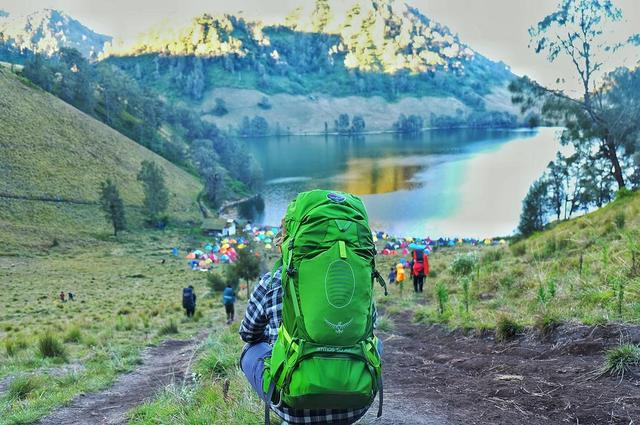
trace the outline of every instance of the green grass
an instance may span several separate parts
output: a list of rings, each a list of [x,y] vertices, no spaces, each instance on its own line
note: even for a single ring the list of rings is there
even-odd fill
[[[237,324],[210,336],[201,348],[202,354],[194,367],[194,373],[191,380],[168,387],[156,398],[132,410],[129,414],[129,425],[181,424],[203,424],[207,423],[224,424],[264,424],[263,405],[249,385],[244,376],[237,366],[242,343],[237,334]]]
[[[640,368],[640,345],[628,344],[623,344],[608,351],[607,350],[605,362],[603,368],[603,372],[617,377],[622,378],[627,374],[635,369]]]
[[[118,241],[97,241],[88,248],[82,245],[35,257],[0,257],[0,277],[5,295],[0,303],[0,380],[10,376],[17,376],[11,396],[0,396],[0,425],[34,422],[56,406],[67,403],[80,393],[87,393],[108,387],[119,374],[133,369],[140,364],[140,353],[147,346],[168,338],[187,338],[222,321],[223,310],[218,300],[207,296],[206,275],[188,270],[182,257],[175,258],[170,255],[171,246],[187,247],[195,242],[189,237],[171,230],[163,233],[150,231],[126,236]],[[181,290],[187,283],[194,285],[198,296],[199,320],[186,320],[181,304]],[[74,292],[77,301],[60,302],[58,295],[61,290]],[[163,335],[162,328],[172,323],[178,332]],[[46,382],[46,392],[38,388],[39,376]]]
[[[99,183],[108,177],[113,179],[119,187],[126,206],[130,225],[134,229],[141,227],[144,221],[140,211],[143,197],[142,186],[135,180],[142,160],[154,160],[164,168],[170,196],[169,215],[176,221],[197,220],[200,215],[195,200],[202,187],[196,178],[136,143],[42,90],[25,84],[11,72],[0,67],[0,152],[0,175],[8,177],[0,179],[0,194],[94,202],[98,200]],[[89,244],[112,233],[98,205],[84,205],[61,202],[45,202],[0,198],[0,254],[26,254],[50,249],[56,245],[64,247],[82,242]]]
[[[430,255],[431,269],[437,273],[437,278],[431,276],[426,279],[424,295],[416,297],[406,293],[401,297],[397,289],[393,287],[388,298],[379,304],[390,317],[403,312],[409,312],[415,322],[427,324],[439,323],[451,328],[499,328],[499,317],[509,317],[514,325],[535,328],[542,336],[563,322],[597,325],[609,322],[640,323],[640,287],[638,242],[640,231],[640,194],[633,193],[597,211],[575,219],[553,224],[549,229],[522,240],[510,242],[508,246],[477,247],[463,246],[438,249]],[[460,280],[461,259],[466,259],[469,252],[478,256],[477,268],[469,276],[470,281],[466,292]],[[382,256],[377,259],[378,270],[386,270],[399,260],[400,256]],[[468,314],[465,306],[468,293]],[[634,249],[636,266],[634,271]]]

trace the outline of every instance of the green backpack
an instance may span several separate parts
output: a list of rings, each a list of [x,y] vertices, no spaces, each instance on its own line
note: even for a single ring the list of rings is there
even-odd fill
[[[287,209],[284,222],[286,236],[282,244],[282,257],[273,270],[282,267],[282,319],[270,359],[266,360],[263,381],[265,394],[272,394],[271,401],[296,409],[359,409],[369,406],[379,391],[379,416],[382,408],[382,388],[381,359],[378,350],[378,341],[373,332],[373,284],[376,279],[386,289],[386,284],[375,268],[375,248],[364,205],[358,197],[350,194],[320,190],[300,193]]]

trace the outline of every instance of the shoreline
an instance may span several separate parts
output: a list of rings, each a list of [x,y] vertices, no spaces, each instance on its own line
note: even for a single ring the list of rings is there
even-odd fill
[[[458,130],[465,129],[488,130],[512,130],[516,131],[527,130],[536,130],[542,128],[554,127],[552,126],[544,126],[530,127],[526,126],[508,127],[485,127],[463,126],[455,126],[453,127],[424,127],[419,131],[411,133],[406,133],[394,130],[383,130],[365,131],[355,134],[343,134],[333,131],[328,132],[322,131],[317,132],[311,131],[299,132],[295,132],[277,135],[273,134],[266,135],[246,136],[235,135],[239,139],[277,138],[278,138],[313,136],[335,136],[347,138],[356,138],[361,136],[374,135],[389,134],[408,135],[406,136],[414,135],[436,130]]]

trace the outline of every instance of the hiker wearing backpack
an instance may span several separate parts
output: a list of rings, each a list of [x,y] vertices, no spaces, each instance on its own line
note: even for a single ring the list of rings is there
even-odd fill
[[[425,276],[429,274],[429,269],[428,256],[423,249],[415,249],[412,254],[411,268],[412,272],[414,289],[415,293],[419,293],[423,292],[423,288]]]
[[[364,206],[358,197],[341,193],[316,190],[302,193],[290,204],[276,241],[283,254],[271,272],[263,276],[251,296],[239,332],[246,344],[239,363],[249,382],[265,404],[265,424],[269,423],[270,409],[289,424],[350,424],[361,418],[379,394],[379,417],[382,406],[381,342],[372,334],[377,316],[373,299],[374,281],[386,285],[374,265],[375,249]]]
[[[195,313],[196,305],[196,298],[197,298],[192,285],[188,285],[190,286],[183,288],[183,294],[182,305],[185,310],[187,317],[193,317]]]
[[[222,301],[225,308],[226,316],[227,314],[227,319],[226,324],[230,324],[234,319],[234,304],[236,300],[235,292],[230,284],[227,285],[223,292],[222,297]]]

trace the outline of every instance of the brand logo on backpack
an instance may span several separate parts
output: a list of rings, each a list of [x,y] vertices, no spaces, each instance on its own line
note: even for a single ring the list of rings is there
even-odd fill
[[[336,203],[343,203],[346,199],[347,198],[343,195],[337,193],[331,192],[326,195],[329,200]]]
[[[339,322],[336,325],[325,318],[324,320],[326,324],[334,330],[337,335],[338,335],[342,334],[347,327],[351,325],[353,318],[349,320],[349,321],[345,323]]]

